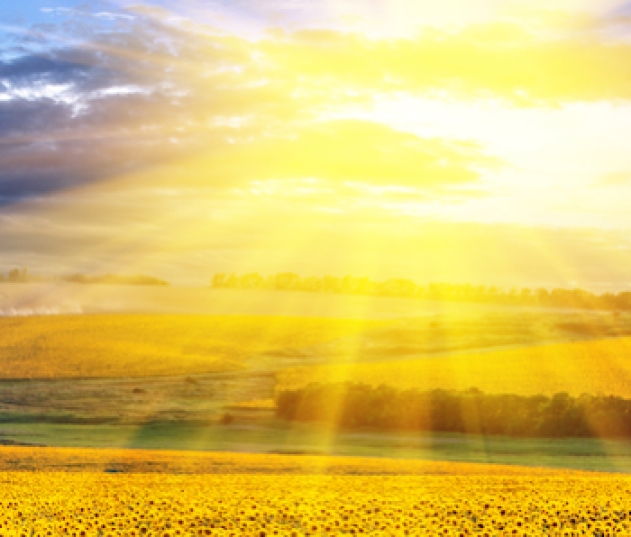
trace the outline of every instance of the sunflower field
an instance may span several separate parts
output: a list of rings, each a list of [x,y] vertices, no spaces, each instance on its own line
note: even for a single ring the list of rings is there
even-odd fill
[[[178,466],[178,453],[136,452],[126,454],[123,450],[66,450],[2,448],[3,462],[0,477],[0,536],[135,536],[238,536],[267,537],[275,535],[288,537],[338,535],[408,536],[591,535],[631,535],[631,478],[620,475],[488,465],[433,462],[237,454],[182,454],[189,467]],[[131,464],[125,471],[113,471],[111,465],[116,459]],[[57,471],[72,461],[84,467],[74,472]],[[28,461],[21,471],[7,470],[7,464]],[[154,471],[139,472],[145,463]]]

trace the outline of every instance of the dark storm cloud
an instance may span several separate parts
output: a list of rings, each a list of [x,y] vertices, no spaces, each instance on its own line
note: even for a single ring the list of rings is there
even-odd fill
[[[25,141],[24,134],[33,137],[52,129],[65,127],[72,120],[72,108],[66,104],[57,102],[49,98],[31,99],[14,99],[7,101],[0,101],[0,141],[4,146],[9,145],[23,146]],[[14,138],[13,145],[11,140],[12,136]]]
[[[60,84],[70,82],[74,83],[78,80],[86,78],[89,65],[68,61],[52,54],[47,56],[37,55],[32,55],[20,57],[0,63],[0,76],[6,87],[6,82],[20,85],[41,82]]]

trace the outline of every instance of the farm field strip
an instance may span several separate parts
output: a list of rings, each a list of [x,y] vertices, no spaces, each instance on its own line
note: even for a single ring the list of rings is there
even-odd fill
[[[313,345],[358,332],[368,326],[375,326],[378,321],[354,321],[329,319],[241,316],[171,315],[125,315],[69,316],[53,316],[0,318],[0,365],[3,379],[48,379],[169,376],[240,370],[246,367],[245,360],[252,355],[281,348]]]
[[[277,390],[294,389],[313,383],[343,382],[347,381],[367,384],[375,386],[384,384],[403,389],[415,388],[421,390],[443,389],[464,390],[474,387],[488,393],[512,393],[524,395],[553,394],[563,391],[575,396],[585,393],[604,393],[631,399],[631,338],[618,338],[607,340],[585,341],[525,347],[516,349],[470,354],[460,354],[414,360],[392,360],[381,362],[298,366],[280,371],[277,375]]]
[[[538,314],[507,312],[504,316],[497,315],[402,319],[390,321],[367,321],[306,317],[205,315],[68,315],[0,318],[0,367],[3,379],[61,379],[180,376],[234,372],[273,372],[300,364],[344,363],[351,368],[355,362],[374,362],[377,369],[379,360],[396,362],[416,357],[445,359],[440,367],[433,372],[437,382],[471,374],[467,362],[491,362],[498,355],[488,350],[499,347],[521,347],[504,349],[501,361],[507,358],[513,363],[539,359],[535,373],[546,367],[556,369],[551,359],[563,347],[542,344],[575,339],[601,339],[600,346],[588,347],[593,341],[576,341],[571,359],[599,358],[601,353],[611,366],[613,353],[625,351],[630,338],[602,339],[628,334],[631,330],[631,320],[627,316]],[[484,375],[489,382],[502,381],[501,363],[491,363]],[[619,373],[628,374],[623,361],[612,376],[620,382]],[[523,354],[521,349],[531,346],[537,347]],[[468,348],[483,351],[475,354]],[[452,357],[465,352],[459,359]]]
[[[189,474],[249,474],[324,475],[450,475],[551,476],[581,476],[585,477],[610,474],[589,472],[577,470],[492,464],[450,462],[430,460],[308,455],[295,456],[278,454],[127,449],[28,447],[0,446],[0,472],[22,471],[39,473],[60,471],[71,472],[87,472]]]

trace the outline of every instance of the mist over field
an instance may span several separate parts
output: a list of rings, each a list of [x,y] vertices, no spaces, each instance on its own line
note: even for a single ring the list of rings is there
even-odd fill
[[[344,319],[393,319],[398,317],[458,313],[484,313],[499,312],[506,308],[502,305],[454,302],[434,300],[417,300],[408,298],[314,293],[295,291],[218,289],[190,287],[172,287],[64,284],[0,284],[0,315],[24,315],[126,313],[241,315],[263,315],[325,317]],[[512,306],[513,311],[537,311],[541,309],[535,306]]]

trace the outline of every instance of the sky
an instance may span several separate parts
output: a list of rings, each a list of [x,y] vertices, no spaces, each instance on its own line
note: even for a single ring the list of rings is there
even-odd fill
[[[40,274],[93,273],[150,274],[180,285],[206,285],[215,272],[296,272],[303,275],[367,276],[374,279],[409,278],[419,283],[460,282],[508,287],[579,287],[599,292],[631,289],[631,221],[627,201],[631,196],[631,3],[614,0],[555,0],[522,2],[503,0],[278,0],[99,2],[26,0],[0,9],[0,273],[18,266]]]

